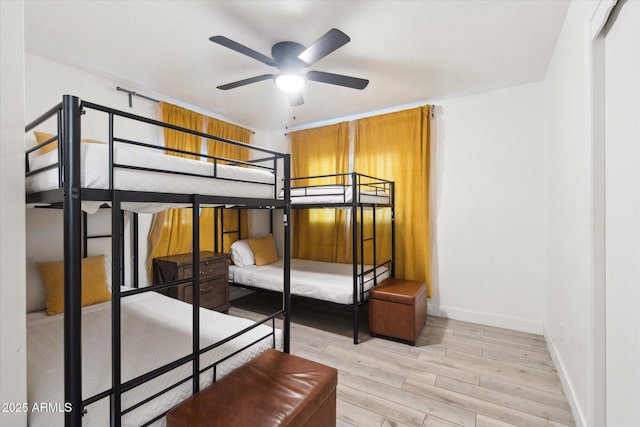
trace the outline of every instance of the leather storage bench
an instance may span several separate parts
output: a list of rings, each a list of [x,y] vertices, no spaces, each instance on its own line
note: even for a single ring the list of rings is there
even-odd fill
[[[411,345],[415,345],[416,340],[426,322],[427,304],[426,286],[424,282],[392,278],[388,278],[381,283],[372,290],[369,297],[369,329],[372,336],[381,335],[391,337],[409,342]]]
[[[167,413],[167,427],[230,426],[290,426],[323,427],[336,425],[336,401],[337,369],[272,349],[269,349],[205,389],[194,395]]]

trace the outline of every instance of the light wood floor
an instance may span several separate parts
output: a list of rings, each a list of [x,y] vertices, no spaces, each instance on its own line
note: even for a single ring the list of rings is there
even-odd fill
[[[339,370],[337,397],[338,426],[429,426],[433,427],[454,426],[496,427],[513,426],[571,426],[575,424],[543,337],[536,335],[430,316],[415,346],[369,336],[365,311],[361,317],[360,345],[353,345],[351,315],[347,311],[319,308],[306,303],[295,303],[292,312],[291,353],[335,367]],[[277,305],[277,301],[261,293],[232,301],[230,314],[256,319]]]

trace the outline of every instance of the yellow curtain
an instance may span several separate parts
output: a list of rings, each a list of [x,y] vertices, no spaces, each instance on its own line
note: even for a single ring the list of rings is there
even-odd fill
[[[430,106],[422,107],[358,120],[355,124],[355,170],[360,173],[395,181],[396,248],[396,276],[401,278],[426,281],[429,295],[431,297],[429,211],[428,207],[429,189],[429,129]],[[378,259],[382,260],[389,256],[390,240],[390,213],[386,209],[377,211],[378,228],[377,243]],[[368,220],[364,224],[371,224]],[[370,233],[370,229],[364,232]]]
[[[251,138],[251,131],[247,129],[212,118],[208,117],[206,121],[206,133],[226,139],[245,143],[249,143]],[[245,161],[249,159],[249,154],[246,148],[224,143],[214,140],[206,140],[208,155],[229,159]],[[214,208],[202,208],[200,216],[200,250],[214,251]],[[224,252],[229,252],[231,243],[236,240],[245,237],[248,229],[248,216],[246,210],[240,210],[240,229],[243,233],[243,237],[236,234],[223,234],[222,248],[218,248]],[[219,217],[219,230],[226,231],[237,230],[237,209],[226,209],[223,215],[224,224],[220,224]]]
[[[331,262],[349,262],[350,241],[348,237],[347,219],[348,211],[343,209],[309,209],[297,210],[293,209],[293,220],[292,257]],[[345,122],[334,125],[298,131],[290,134],[291,143],[292,177],[300,177],[341,173],[347,173],[349,164],[349,124]],[[343,184],[343,179],[333,179],[306,180],[292,184],[297,186],[314,185]]]
[[[164,122],[197,131],[202,131],[203,115],[165,102],[161,102],[160,107],[162,111],[162,118]],[[197,153],[201,152],[201,139],[200,137],[165,128],[164,133],[165,147]],[[167,150],[165,154],[193,159],[199,159],[198,155],[188,155],[180,153],[175,153]]]
[[[164,256],[192,252],[192,209],[168,209],[154,215],[149,237],[149,248],[148,269],[149,277],[152,277],[152,258]],[[160,105],[163,121],[172,124],[193,130],[201,131],[204,116],[186,109],[162,101]],[[200,137],[169,129],[164,129],[164,135],[165,147],[178,149],[196,153],[200,153],[202,141]],[[197,159],[198,155],[192,155],[177,153],[168,150],[164,153],[174,156]]]

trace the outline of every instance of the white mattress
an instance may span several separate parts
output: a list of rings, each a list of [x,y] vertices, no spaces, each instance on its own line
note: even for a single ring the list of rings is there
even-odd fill
[[[255,198],[272,198],[282,190],[282,179],[277,179],[277,188],[274,188],[275,181],[273,173],[263,169],[222,165],[217,165],[217,176],[224,179],[215,179],[130,169],[116,168],[114,175],[114,188],[122,190],[136,190],[141,191]],[[164,170],[191,173],[212,176],[214,168],[212,163],[166,155],[161,150],[129,148],[116,145],[114,149],[114,163]],[[109,181],[109,169],[108,164],[109,148],[107,144],[84,143],[81,146],[81,187],[86,188],[107,189]],[[55,168],[26,178],[26,192],[30,193],[54,189],[58,187],[58,169]],[[57,162],[57,149],[37,157],[30,162],[30,170],[34,170]],[[123,204],[123,209],[151,213],[166,209],[169,205],[134,203]],[[102,202],[83,202],[83,210],[92,213],[96,211]],[[240,180],[245,182],[231,181],[226,179]]]
[[[292,204],[322,204],[345,203],[351,203],[353,200],[353,188],[350,186],[321,186],[301,188],[291,188],[291,200]],[[388,193],[380,191],[369,191],[361,190],[359,193],[359,203],[365,203],[390,204],[390,197]]]
[[[300,259],[291,259],[291,273],[290,286],[291,294],[342,304],[353,304],[353,264],[331,263]],[[275,291],[283,291],[283,259],[275,263],[262,266],[248,266],[244,267],[230,266],[230,280],[235,283]],[[373,287],[373,273],[366,275],[364,287],[365,292]],[[379,282],[390,276],[387,268],[382,267],[377,270]],[[365,266],[366,271],[373,266]]]
[[[151,292],[123,298],[122,306],[122,381],[126,381],[190,353],[192,346],[191,330],[192,308],[189,304]],[[63,315],[48,316],[42,311],[27,316],[28,394],[29,408],[35,403],[63,403]],[[83,400],[105,390],[111,385],[111,308],[109,302],[83,308],[82,338],[83,346]],[[201,348],[252,325],[252,321],[202,309],[200,313]],[[193,386],[190,380],[164,395],[123,416],[123,426],[138,426],[188,397]],[[188,363],[121,396],[123,409],[190,375],[192,366]],[[201,369],[228,354],[269,333],[270,327],[262,325],[236,339],[201,356]],[[271,336],[220,364],[217,371],[218,378],[245,363],[273,345]],[[109,399],[107,398],[88,406],[88,412],[83,418],[83,426],[109,426]],[[64,425],[64,413],[40,412],[29,412],[29,426],[45,426]],[[201,388],[212,383],[212,373],[209,369],[201,378]],[[281,333],[277,330],[276,344],[280,349]],[[163,418],[154,425],[164,425]]]

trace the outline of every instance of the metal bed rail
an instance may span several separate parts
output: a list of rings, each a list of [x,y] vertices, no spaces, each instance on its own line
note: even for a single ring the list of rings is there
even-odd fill
[[[390,276],[391,278],[391,269],[392,261],[391,259],[375,265],[373,267],[362,272],[358,276],[358,283],[359,289],[354,299],[354,303],[361,304],[368,300],[366,297],[377,284],[383,280],[382,278],[388,270]],[[365,279],[366,275],[371,273],[373,273],[372,277]],[[367,285],[373,281],[373,286],[367,289]]]
[[[352,199],[356,199],[356,203],[366,203],[362,196],[374,196],[388,199],[384,202],[379,200],[375,203],[368,203],[383,206],[389,205],[394,196],[393,195],[394,185],[393,181],[383,179],[355,172],[347,173],[329,174],[304,177],[291,178],[293,191],[292,198],[292,202],[296,205],[296,199],[300,200],[305,197],[314,196],[335,196],[340,199],[335,203],[350,203]],[[325,207],[333,207],[333,203],[329,202]],[[305,206],[304,201],[299,204]]]
[[[257,146],[246,144],[144,117],[84,101],[80,105],[80,114],[85,114],[89,109],[107,114],[108,120],[108,167],[109,179],[108,190],[114,190],[114,176],[117,169],[137,170],[172,175],[198,177],[233,182],[239,182],[273,187],[273,199],[278,198],[278,161],[284,160],[284,154]],[[153,127],[172,130],[185,134],[195,136],[207,141],[216,141],[224,144],[236,146],[246,150],[250,153],[257,153],[262,156],[258,159],[243,161],[198,152],[166,147],[154,144],[116,136],[115,129],[115,118],[119,118],[145,124]],[[180,154],[212,163],[213,169],[212,174],[202,174],[145,167],[115,162],[114,153],[116,142],[128,146],[138,147],[158,152]],[[32,130],[56,116],[57,120],[56,127],[58,132],[45,141],[25,150],[25,176],[32,176],[55,168],[59,170],[58,189],[64,188],[65,149],[64,144],[58,144],[58,151],[57,162],[32,170],[30,164],[31,156],[41,149],[62,139],[63,127],[62,119],[63,115],[62,104],[59,104],[26,126],[25,132]],[[273,182],[265,182],[248,179],[231,178],[220,176],[218,168],[222,165],[226,166],[247,167],[267,171],[273,174]]]

